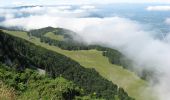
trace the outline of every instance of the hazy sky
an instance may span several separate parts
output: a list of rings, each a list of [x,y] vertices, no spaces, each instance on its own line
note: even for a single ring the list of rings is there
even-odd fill
[[[107,4],[120,2],[127,3],[125,2],[132,3],[137,3],[150,2],[154,2],[158,3],[156,2],[163,3],[170,3],[170,0],[0,0],[0,6],[9,6],[24,5],[45,5],[43,4],[50,5],[65,4],[98,4],[96,3],[101,4]]]

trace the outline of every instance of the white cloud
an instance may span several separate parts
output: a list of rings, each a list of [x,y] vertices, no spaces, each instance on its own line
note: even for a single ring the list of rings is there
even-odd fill
[[[72,6],[68,5],[60,5],[56,6],[39,6],[29,7],[18,9],[5,9],[1,8],[0,10],[0,14],[1,18],[2,16],[6,18],[7,16],[8,18],[10,14],[11,18],[13,15],[13,17],[18,16],[23,16],[24,14],[31,15],[45,15],[65,17],[82,17],[89,16],[90,12],[94,11],[96,10],[95,6],[91,5],[82,5],[78,8],[74,8],[73,10]],[[16,12],[21,12],[19,13]]]
[[[165,23],[170,25],[170,18],[167,18],[165,21]]]
[[[95,6],[91,5],[85,5],[81,6],[81,9],[95,9]]]
[[[150,6],[146,8],[148,11],[170,11],[170,6]]]

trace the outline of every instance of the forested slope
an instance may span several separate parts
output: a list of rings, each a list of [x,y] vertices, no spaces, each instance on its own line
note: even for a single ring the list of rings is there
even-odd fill
[[[40,75],[38,71],[36,70],[26,68],[25,70],[21,71],[15,70],[14,68],[10,68],[13,66],[7,66],[3,64],[0,63],[0,81],[1,79],[0,86],[0,99],[3,100],[17,100],[15,99],[22,100],[40,100],[38,99],[45,100],[74,100],[72,99],[79,100],[85,100],[83,99],[89,100],[93,99],[94,100],[98,100],[95,94],[87,94],[89,95],[84,94],[84,90],[75,84],[71,81],[69,81],[60,76],[56,78],[51,78],[47,75]]]
[[[1,31],[0,36],[0,48],[1,46],[0,55],[0,60],[5,63],[20,71],[22,71],[26,68],[28,67],[33,68],[37,67],[46,70],[49,76],[53,78],[60,76],[72,81],[76,84],[84,89],[86,95],[87,94],[91,94],[95,93],[97,97],[113,100],[116,96],[118,96],[120,100],[130,100],[133,98],[130,98],[127,94],[122,88],[118,88],[118,86],[100,76],[98,72],[97,72],[93,69],[89,69],[85,68],[75,61],[63,55],[48,50],[39,46],[37,46],[25,40],[6,34],[5,33]]]

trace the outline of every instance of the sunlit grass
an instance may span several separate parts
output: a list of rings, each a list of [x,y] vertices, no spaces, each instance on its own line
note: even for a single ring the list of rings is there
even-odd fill
[[[45,35],[43,35],[52,39],[61,41],[64,40],[64,36],[62,35],[55,35],[54,33],[50,32],[46,33]]]

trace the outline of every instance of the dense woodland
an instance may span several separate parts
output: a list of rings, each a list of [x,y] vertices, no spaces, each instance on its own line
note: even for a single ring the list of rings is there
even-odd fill
[[[69,81],[60,76],[60,77],[55,78],[51,78],[45,75],[43,75],[39,74],[36,70],[30,69],[26,69],[23,71],[18,71],[5,65],[1,64],[0,65],[0,83],[6,84],[5,85],[0,87],[0,91],[7,91],[8,89],[8,94],[4,95],[0,93],[0,99],[3,100],[12,100],[16,99],[25,100],[36,100],[40,99],[45,100],[49,99],[50,100],[70,100],[74,99],[76,100],[80,100],[84,99],[89,100],[93,99],[94,100],[100,100],[96,98],[95,94],[91,94],[86,96],[84,93],[84,90],[79,87],[71,81]]]
[[[30,68],[34,69],[39,68],[43,69],[47,72],[48,76],[54,79],[57,77],[62,77],[66,79],[67,80],[71,81],[77,85],[77,86],[82,88],[84,92],[84,95],[95,94],[96,98],[103,98],[109,100],[114,100],[116,96],[121,100],[133,100],[122,88],[118,88],[118,86],[100,76],[98,72],[97,72],[93,69],[89,69],[85,68],[75,61],[63,55],[48,50],[39,46],[37,46],[27,41],[7,34],[1,31],[0,32],[0,61],[11,67],[13,69],[20,72],[24,71],[26,68]],[[106,52],[104,55],[107,56]]]

